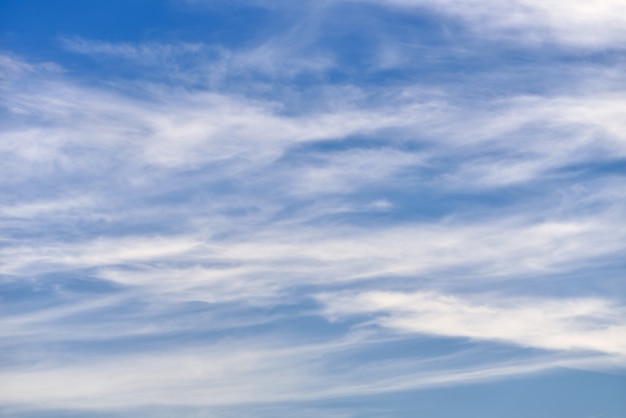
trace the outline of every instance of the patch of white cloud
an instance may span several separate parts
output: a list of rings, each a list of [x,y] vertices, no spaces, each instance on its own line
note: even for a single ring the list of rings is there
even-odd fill
[[[96,60],[116,59],[131,65],[138,65],[153,75],[157,74],[166,78],[193,84],[224,85],[224,81],[236,75],[244,76],[255,75],[274,77],[290,77],[300,74],[315,73],[333,68],[337,65],[332,57],[320,52],[298,53],[303,38],[290,36],[277,36],[261,43],[235,49],[229,49],[219,45],[209,45],[201,43],[161,43],[155,42],[143,43],[109,42],[86,39],[78,37],[61,39],[61,45],[69,52],[88,56]],[[308,40],[313,40],[313,34],[305,35]],[[295,29],[302,37],[303,31]]]
[[[319,296],[321,300],[327,307],[327,314],[336,319],[346,315],[371,314],[378,325],[401,332],[498,341],[505,343],[550,350],[570,350],[593,351],[626,357],[626,307],[604,299],[595,298],[577,299],[545,299],[539,298],[525,299],[497,296],[484,297],[476,296],[458,296],[426,292],[394,292],[373,291],[354,294],[331,294]]]
[[[322,2],[305,2],[301,5],[295,6],[287,2],[256,0],[241,3],[281,10],[294,10],[301,9],[311,16],[304,17],[299,16],[298,24],[289,34],[301,45],[311,39],[310,35],[317,30],[321,15],[334,12],[332,5],[347,3],[368,3],[418,13],[429,12],[449,17],[468,27],[473,33],[484,38],[500,41],[506,41],[526,45],[554,45],[588,50],[611,49],[622,49],[626,34],[626,6],[622,0],[598,0],[594,1],[574,0],[466,0],[459,1],[447,0],[333,0]],[[395,47],[382,48],[379,55],[380,68],[394,66],[403,61],[402,55]],[[188,3],[219,5],[219,2],[210,2],[199,0]],[[285,42],[284,38],[279,38],[281,42]]]
[[[90,269],[96,277],[126,286],[142,288],[149,293],[173,300],[199,300],[211,303],[237,301],[248,303],[274,303],[276,297],[285,295],[302,284],[321,286],[390,277],[415,278],[442,275],[460,284],[468,280],[495,281],[575,270],[593,260],[617,254],[623,248],[626,232],[611,215],[601,220],[578,220],[524,224],[514,220],[475,225],[447,222],[436,225],[418,224],[369,229],[331,226],[327,227],[305,228],[296,224],[274,225],[271,231],[262,230],[253,233],[248,229],[227,239],[218,239],[208,236],[129,237],[111,238],[71,243],[32,243],[27,247],[14,243],[0,251],[5,261],[0,270],[7,275],[18,276]]]
[[[503,361],[493,364],[478,364],[442,369],[438,367],[442,361],[453,360],[445,356],[365,363],[356,370],[340,367],[341,357],[354,352],[363,341],[356,339],[347,339],[327,344],[305,344],[294,342],[286,347],[271,341],[225,341],[173,351],[157,350],[113,358],[85,359],[41,365],[25,369],[6,369],[0,376],[0,384],[4,389],[0,395],[0,402],[6,405],[35,404],[42,408],[70,408],[76,410],[106,410],[147,406],[218,406],[308,401],[349,396],[361,396],[377,393],[489,381],[513,375],[533,374],[561,367],[573,367],[595,363],[601,364],[607,360],[592,357],[568,358],[550,357],[536,358],[532,361]]]
[[[192,54],[201,52],[205,47],[202,43],[180,43],[170,44],[156,43],[138,44],[123,42],[119,43],[115,43],[83,39],[84,38],[65,38],[61,40],[63,47],[69,51],[81,54],[97,56],[112,56],[147,63],[151,62],[156,63],[164,60],[173,59],[179,55]]]
[[[465,23],[475,32],[484,36],[526,43],[555,43],[569,47],[598,49],[607,48],[621,49],[626,38],[626,4],[620,0],[599,0],[595,1],[573,0],[466,0],[459,1],[444,0],[363,0],[382,5],[414,9],[427,9],[446,14]]]
[[[398,174],[419,165],[424,159],[419,153],[403,152],[397,149],[374,149],[354,150],[332,153],[326,156],[320,155],[316,158],[312,155],[313,164],[306,164],[300,169],[293,169],[297,183],[291,185],[294,193],[309,196],[317,194],[348,192],[362,185],[371,187],[379,183],[383,183],[398,176]]]
[[[67,243],[41,243],[35,246],[22,246],[14,244],[0,250],[5,261],[0,269],[3,274],[30,274],[88,268],[126,263],[135,263],[180,256],[191,251],[202,243],[190,237],[184,237],[134,236],[126,236],[121,238],[106,238],[96,239],[89,242]]]
[[[82,212],[87,209],[95,207],[96,203],[88,196],[77,196],[58,199],[34,201],[32,202],[0,205],[0,219],[5,218],[30,219],[56,215],[65,216],[78,212]]]

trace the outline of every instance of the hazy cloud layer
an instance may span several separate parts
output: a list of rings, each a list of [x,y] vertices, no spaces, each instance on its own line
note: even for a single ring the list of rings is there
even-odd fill
[[[6,121],[0,132],[0,303],[0,404],[12,417],[35,410],[121,411],[156,406],[217,408],[291,404],[498,380],[568,367],[622,374],[626,363],[626,325],[623,260],[626,243],[626,118],[626,98],[618,52],[625,35],[620,2],[463,1],[383,1],[330,1],[319,5],[254,2],[255,11],[277,16],[282,25],[241,45],[205,41],[114,41],[65,32],[58,39],[58,58],[36,60],[7,50],[0,57],[1,117]],[[450,27],[414,50],[405,37],[398,14]],[[511,49],[537,58],[517,72],[507,58]],[[332,13],[347,7],[354,12],[343,32],[336,27]],[[186,1],[187,13],[208,14],[218,6]],[[464,66],[456,67],[459,50],[469,51]],[[601,50],[612,59],[579,58]],[[358,41],[372,48],[353,51]],[[411,354],[397,351],[404,343]]]

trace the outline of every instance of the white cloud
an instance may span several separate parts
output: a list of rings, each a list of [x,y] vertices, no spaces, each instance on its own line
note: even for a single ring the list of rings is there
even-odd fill
[[[617,355],[626,359],[626,308],[604,299],[548,299],[536,298],[528,299],[494,296],[483,298],[476,296],[461,297],[430,292],[416,292],[412,293],[372,291],[355,294],[330,294],[319,297],[327,306],[328,315],[335,318],[353,314],[373,314],[377,323],[385,327],[402,332],[498,341],[510,344],[552,350],[588,350]]]
[[[616,48],[621,49],[626,38],[626,4],[620,0],[600,0],[596,1],[576,0],[464,0],[460,1],[446,0],[371,0],[372,2],[386,5],[410,8],[424,8],[442,12],[465,22],[477,33],[487,36],[531,43],[556,43],[572,47],[595,48]]]
[[[3,57],[3,103],[11,121],[0,135],[0,185],[12,199],[0,207],[1,226],[10,225],[0,247],[2,283],[55,281],[48,274],[80,270],[113,286],[123,295],[81,303],[71,298],[58,306],[24,306],[4,318],[2,335],[32,345],[78,341],[103,343],[144,336],[166,339],[169,332],[198,333],[264,322],[244,309],[294,303],[323,291],[328,316],[370,315],[382,326],[405,336],[415,333],[492,341],[558,352],[555,358],[538,357],[519,364],[483,358],[484,363],[471,365],[463,351],[455,367],[430,367],[411,361],[364,366],[338,375],[327,371],[325,360],[344,348],[314,346],[302,348],[285,336],[284,345],[233,338],[230,344],[158,352],[122,353],[67,360],[46,352],[44,363],[28,369],[21,363],[0,373],[0,399],[7,403],[40,403],[46,406],[100,408],[162,404],[211,405],[315,399],[479,381],[588,362],[592,368],[610,361],[623,368],[623,306],[604,298],[551,299],[535,294],[525,299],[504,292],[501,300],[479,296],[450,296],[445,293],[580,270],[601,261],[619,260],[626,244],[623,180],[616,176],[586,178],[573,184],[561,170],[577,164],[590,166],[625,157],[624,103],[620,88],[589,89],[542,96],[465,101],[449,91],[431,92],[410,87],[380,91],[347,87],[299,107],[288,104],[310,99],[291,91],[271,100],[228,92],[178,89],[157,84],[121,83],[114,87],[89,87],[73,81],[53,66],[31,64]],[[408,206],[428,192],[454,198],[461,193],[496,192],[517,184],[536,189],[537,195],[500,207],[480,206],[480,213],[456,203],[452,211],[417,220]],[[120,55],[139,60],[160,59],[173,51],[152,45],[88,43],[81,52]],[[205,321],[163,320],[160,313],[174,311],[186,302],[196,302],[209,310],[222,303],[235,312],[229,322],[215,314]],[[376,211],[402,214],[392,222],[342,223],[333,215],[371,215]],[[136,299],[139,313],[120,320],[103,314]],[[353,346],[355,351],[372,342],[366,338]],[[335,289],[356,286],[350,294]],[[578,351],[596,352],[577,359]],[[307,316],[320,314],[307,307]],[[385,190],[379,196],[372,184]]]
[[[457,101],[453,96],[423,94],[413,98],[408,91],[399,90],[395,98],[375,92],[370,96],[358,91],[348,98],[316,108],[314,112],[288,113],[279,102],[250,99],[226,93],[188,92],[153,86],[145,88],[143,100],[122,89],[116,92],[79,86],[60,77],[31,69],[5,86],[6,108],[29,123],[10,126],[0,135],[0,151],[5,161],[3,181],[14,183],[25,177],[95,173],[121,169],[127,180],[140,182],[142,169],[149,165],[165,169],[187,169],[208,164],[219,165],[220,177],[233,178],[261,169],[268,172],[255,172],[255,178],[286,177],[278,180],[304,192],[317,193],[324,188],[344,192],[359,187],[369,175],[398,176],[404,168],[417,163],[424,167],[441,160],[457,159],[459,163],[439,179],[453,186],[497,187],[530,182],[560,168],[573,164],[623,157],[626,153],[625,128],[622,115],[626,106],[621,94],[605,92],[613,86],[597,91],[566,95],[522,97],[469,104]],[[367,150],[349,150],[329,156],[323,164],[307,162],[299,169],[286,172],[272,167],[278,159],[300,144],[326,140],[338,142],[357,135],[385,138],[385,151],[365,164]],[[393,149],[403,142],[429,144],[428,153]],[[373,98],[382,103],[378,105],[367,104]],[[11,68],[19,65],[11,59]]]
[[[428,106],[409,106],[400,115],[390,109],[347,109],[303,115],[283,116],[278,103],[249,100],[243,97],[204,92],[192,93],[166,89],[150,89],[144,92],[148,96],[147,100],[139,100],[128,94],[122,94],[80,86],[58,78],[35,80],[28,78],[6,88],[7,107],[19,116],[33,118],[33,125],[14,127],[5,131],[0,139],[0,150],[9,162],[16,158],[26,163],[52,168],[70,168],[77,164],[83,171],[94,165],[107,165],[120,160],[124,165],[151,164],[171,168],[228,160],[245,163],[247,170],[258,161],[268,165],[288,147],[301,142],[338,139],[361,133],[368,134],[383,129],[408,125],[429,112]],[[74,154],[83,155],[83,159],[74,159]],[[30,175],[34,171],[26,167]]]
[[[89,55],[98,56],[113,56],[141,62],[145,64],[150,63],[156,63],[161,61],[174,59],[177,56],[198,53],[206,48],[203,44],[195,43],[183,43],[167,44],[157,43],[137,44],[124,42],[120,43],[114,43],[76,38],[63,38],[62,43],[64,48],[72,52]]]
[[[306,285],[320,286],[386,277],[408,277],[418,283],[421,276],[442,275],[460,284],[469,277],[478,282],[517,279],[523,276],[572,271],[597,258],[614,256],[623,248],[626,232],[613,217],[608,216],[603,219],[521,224],[514,220],[474,225],[446,222],[435,225],[419,224],[370,229],[331,226],[306,229],[296,224],[274,224],[270,232],[264,229],[254,233],[245,229],[225,240],[201,235],[157,237],[131,236],[77,242],[72,244],[31,243],[28,247],[14,244],[0,252],[5,260],[1,272],[16,275],[42,274],[79,269],[91,269],[94,276],[127,286],[142,288],[151,294],[160,295],[170,300],[203,300],[209,302],[241,301],[247,303],[267,303],[299,286]]]
[[[392,361],[364,362],[357,370],[340,366],[344,355],[358,355],[358,347],[365,341],[345,339],[326,344],[304,344],[294,341],[285,346],[262,340],[221,341],[210,345],[198,345],[175,351],[152,351],[100,359],[76,358],[71,362],[50,363],[24,369],[5,369],[0,374],[0,401],[7,405],[28,405],[32,407],[97,410],[149,406],[218,406],[307,401],[424,388],[490,381],[513,375],[532,374],[556,368],[606,363],[606,359],[590,357],[571,358],[541,357],[528,361],[503,361],[490,365],[479,364],[442,368],[442,361],[449,360],[444,356]]]
[[[259,44],[237,49],[228,49],[218,45],[209,45],[201,43],[166,43],[150,42],[146,43],[108,42],[78,38],[63,38],[60,43],[68,51],[101,60],[117,59],[131,65],[139,65],[143,70],[143,77],[155,76],[190,84],[216,85],[223,86],[231,77],[257,75],[276,77],[292,77],[299,74],[314,73],[332,68],[336,65],[331,57],[318,51],[304,54],[300,51],[302,45],[294,44],[294,36],[279,36]]]
[[[152,261],[158,259],[165,260],[172,257],[179,258],[192,251],[202,243],[192,237],[127,236],[116,239],[112,238],[96,239],[89,242],[65,243],[41,243],[21,246],[15,242],[9,247],[0,250],[5,261],[0,269],[3,274],[32,274],[113,265],[124,263],[136,263]]]
[[[311,164],[303,164],[301,168],[294,169],[291,174],[296,180],[292,186],[293,193],[306,196],[327,193],[351,192],[361,187],[370,187],[377,184],[383,184],[396,177],[402,172],[420,164],[425,158],[417,153],[407,152],[386,148],[379,149],[352,150],[332,153],[327,155],[312,156],[314,160],[319,160]]]
[[[66,199],[17,199],[0,212],[22,230],[40,231],[45,216],[72,213],[72,220],[106,219],[119,227],[115,236],[94,239],[87,233],[71,242],[57,243],[56,238],[15,240],[1,251],[4,257],[3,273],[19,275],[88,268],[99,270],[100,277],[127,285],[140,285],[177,299],[193,296],[211,301],[244,299],[255,293],[262,299],[280,294],[298,283],[319,284],[387,276],[412,277],[461,270],[476,277],[504,279],[545,272],[573,270],[591,260],[616,255],[624,246],[622,195],[614,193],[620,182],[593,183],[599,206],[571,187],[561,189],[561,194],[476,219],[470,213],[452,213],[450,219],[363,228],[314,223],[325,215],[360,211],[367,207],[340,197],[375,185],[413,187],[418,198],[424,184],[448,191],[497,188],[524,183],[540,188],[546,175],[573,164],[596,163],[626,155],[623,115],[626,104],[620,95],[603,91],[557,96],[518,97],[467,104],[450,95],[415,94],[413,89],[366,94],[354,87],[353,94],[331,103],[313,106],[314,111],[287,112],[279,101],[252,99],[227,93],[182,91],[161,86],[146,86],[143,99],[120,87],[117,91],[89,88],[65,79],[60,73],[5,57],[4,65],[17,81],[4,85],[7,109],[14,111],[14,122],[0,136],[0,152],[5,163],[0,169],[5,188],[41,182],[35,196],[48,187],[67,183]],[[307,151],[306,158],[288,160],[302,146],[322,141],[338,143],[359,136],[384,142],[384,147],[368,149],[354,144],[338,151]],[[207,187],[206,198],[194,206],[163,203],[154,208],[150,199],[190,187]],[[176,224],[177,233],[147,236],[119,232],[129,223],[144,219],[154,227]],[[236,192],[214,195],[209,184],[222,180],[238,184]],[[372,201],[388,202],[382,206],[402,211],[402,203],[374,195]],[[429,179],[420,172],[434,167],[446,160],[445,168]],[[236,216],[230,212],[242,208],[252,208],[252,215]],[[563,207],[590,208],[582,215]],[[223,263],[223,268],[206,267],[212,263]],[[90,187],[81,189],[85,177]],[[423,146],[417,151],[406,144]],[[194,267],[176,265],[182,261]]]
[[[42,200],[24,203],[19,203],[11,205],[0,205],[0,218],[5,217],[23,219],[41,218],[47,216],[65,216],[88,209],[94,208],[95,203],[90,196],[79,196],[48,200]]]

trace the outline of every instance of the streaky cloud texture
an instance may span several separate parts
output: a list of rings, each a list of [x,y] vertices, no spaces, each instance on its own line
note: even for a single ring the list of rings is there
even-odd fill
[[[9,417],[366,417],[623,417],[626,411],[621,400],[626,382],[626,288],[624,284],[626,237],[626,95],[623,50],[626,9],[620,1],[432,0],[226,1],[117,2],[82,5],[10,2],[0,7],[0,140],[0,414]]]

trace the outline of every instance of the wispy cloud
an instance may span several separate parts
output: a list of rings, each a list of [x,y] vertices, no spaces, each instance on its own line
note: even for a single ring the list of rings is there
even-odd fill
[[[9,53],[0,56],[0,93],[4,125],[0,134],[0,266],[1,338],[0,405],[88,411],[162,406],[210,408],[278,405],[489,381],[565,367],[624,370],[626,332],[622,260],[626,242],[625,181],[626,139],[624,77],[617,58],[589,63],[567,53],[619,49],[624,36],[620,5],[609,0],[592,6],[581,3],[477,0],[463,3],[389,0],[285,4],[277,2],[261,12],[295,16],[251,42],[237,46],[175,41],[115,42],[71,35],[61,39],[60,63],[38,62]],[[116,67],[99,74],[63,63],[70,51]],[[421,31],[437,25],[436,39],[405,40],[419,17]],[[524,53],[529,64],[503,60],[512,50]],[[258,13],[260,2],[237,2],[242,11]],[[498,49],[488,57],[482,53],[485,44]],[[331,13],[349,10],[338,22]],[[397,353],[403,343],[411,353]],[[215,14],[227,5],[213,4]]]
[[[367,292],[360,294],[327,295],[320,298],[328,305],[327,313],[333,317],[349,314],[375,314],[376,322],[383,326],[399,331],[499,341],[530,347],[555,350],[589,350],[624,356],[626,352],[626,323],[624,319],[624,306],[620,306],[602,299],[563,299],[543,300],[535,298],[524,300],[496,296],[485,299],[478,296],[465,298],[428,292],[407,293],[393,292]]]
[[[483,35],[530,43],[556,43],[571,47],[602,48],[620,48],[626,36],[625,25],[626,6],[619,0],[603,0],[591,3],[583,0],[565,1],[509,0],[505,1],[477,0],[458,2],[446,0],[372,0],[373,3],[389,6],[418,9],[429,9],[446,14],[467,23],[472,30]]]
[[[179,43],[173,44],[151,43],[144,44],[124,43],[114,43],[90,40],[79,38],[63,38],[61,41],[63,47],[72,52],[89,55],[98,56],[110,56],[123,58],[144,63],[154,63],[169,59],[174,59],[178,56],[188,54],[199,53],[205,48],[204,45],[197,43]]]
[[[36,401],[49,408],[112,409],[157,405],[218,406],[301,401],[348,396],[361,396],[373,393],[489,381],[511,375],[532,374],[552,369],[556,367],[583,365],[599,361],[592,359],[538,358],[531,362],[517,361],[504,361],[499,364],[466,366],[443,370],[435,366],[446,358],[438,355],[427,359],[364,364],[358,372],[340,369],[336,366],[346,354],[356,354],[357,342],[348,340],[330,344],[293,344],[287,347],[255,341],[253,348],[244,341],[234,344],[226,342],[170,352],[153,352],[88,362],[74,361],[72,365],[66,364],[49,365],[29,370],[9,370],[3,374],[2,381],[12,383],[2,395],[2,401],[10,404]]]

